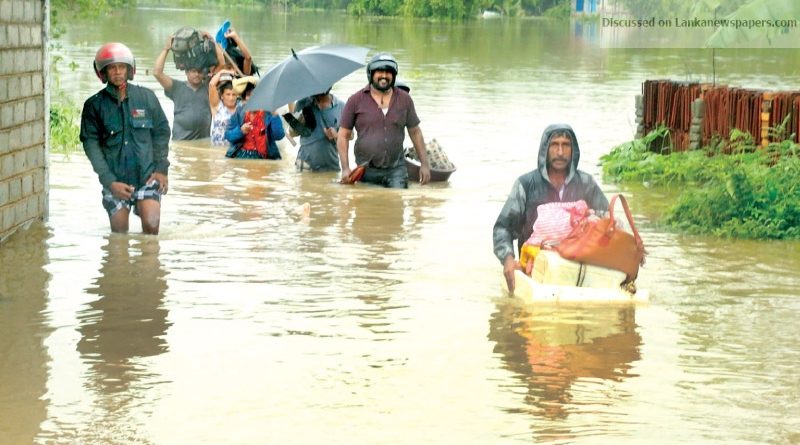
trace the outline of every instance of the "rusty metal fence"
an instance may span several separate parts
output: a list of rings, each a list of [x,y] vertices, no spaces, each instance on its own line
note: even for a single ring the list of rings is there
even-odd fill
[[[798,143],[798,129],[800,122],[800,92],[792,91],[769,91],[690,82],[682,82],[667,80],[647,80],[642,85],[642,95],[637,98],[637,137],[641,137],[663,124],[670,130],[671,151],[684,151],[698,148],[719,141],[723,143],[723,152],[733,129],[749,133],[757,144],[765,146],[769,143],[791,138]],[[775,131],[784,124],[786,120],[783,132]]]

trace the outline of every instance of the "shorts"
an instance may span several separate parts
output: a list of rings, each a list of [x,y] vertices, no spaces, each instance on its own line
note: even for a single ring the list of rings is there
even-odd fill
[[[134,214],[139,215],[138,210],[135,205],[137,201],[151,199],[160,202],[161,194],[159,191],[160,184],[158,180],[153,180],[143,187],[135,190],[130,199],[126,200],[115,198],[109,189],[103,188],[102,193],[102,203],[110,218],[123,208],[129,211],[133,208]]]

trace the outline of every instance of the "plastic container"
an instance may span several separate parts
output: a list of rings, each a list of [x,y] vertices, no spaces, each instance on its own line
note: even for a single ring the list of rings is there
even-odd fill
[[[538,283],[553,285],[611,289],[618,288],[626,278],[626,273],[597,266],[587,265],[564,259],[555,251],[543,250],[536,255],[531,276]]]
[[[540,252],[540,247],[535,245],[527,244],[523,244],[520,254],[520,264],[524,270],[528,270],[527,268],[528,262],[534,261],[536,256]]]

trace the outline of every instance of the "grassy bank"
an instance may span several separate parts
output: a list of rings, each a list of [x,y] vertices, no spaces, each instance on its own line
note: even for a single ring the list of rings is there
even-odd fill
[[[733,149],[732,154],[721,154],[718,147],[708,147],[698,150],[669,154],[661,154],[650,150],[651,145],[665,138],[665,130],[658,129],[643,138],[620,145],[601,158],[603,174],[607,180],[620,183],[641,183],[648,187],[659,187],[680,190],[678,197],[665,213],[662,221],[665,225],[684,232],[728,237],[762,239],[800,239],[800,147],[789,140],[760,148],[736,131],[726,146]]]

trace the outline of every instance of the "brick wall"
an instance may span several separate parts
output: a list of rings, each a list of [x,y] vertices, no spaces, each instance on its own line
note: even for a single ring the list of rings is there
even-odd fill
[[[33,221],[45,219],[47,212],[47,191],[48,185],[46,148],[49,119],[46,85],[46,34],[48,30],[46,0],[0,0],[0,243],[19,228],[25,227]]]

